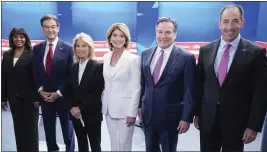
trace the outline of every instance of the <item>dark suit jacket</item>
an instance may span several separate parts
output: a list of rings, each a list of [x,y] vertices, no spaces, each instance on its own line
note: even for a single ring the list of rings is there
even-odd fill
[[[245,129],[248,128],[258,132],[261,131],[266,111],[266,91],[264,88],[264,82],[266,82],[266,69],[267,63],[265,55],[265,49],[253,43],[241,38],[232,63],[226,78],[222,86],[220,88],[214,69],[214,64],[217,52],[221,40],[214,41],[200,48],[200,51],[197,69],[198,95],[198,101],[196,115],[200,115],[200,130],[207,133],[210,131],[215,118],[216,110],[216,105],[220,102],[220,121],[222,134],[228,133],[239,134],[243,134]]]
[[[37,88],[38,90],[42,85],[44,90],[44,91],[51,92],[56,92],[59,88],[61,92],[62,86],[62,85],[69,75],[73,64],[73,54],[74,54],[72,46],[63,41],[59,39],[57,44],[55,50],[50,71],[50,76],[49,80],[46,79],[45,74],[45,68],[43,63],[45,50],[46,42],[46,41],[43,42],[34,46],[33,51],[33,66]]]
[[[6,52],[5,52],[3,56],[2,65],[2,69],[1,74],[2,78],[1,83],[1,90],[2,96],[1,101],[6,103],[7,99],[10,100],[17,98],[20,99],[26,99],[27,101],[34,102],[39,102],[38,93],[35,85],[33,72],[32,69],[32,50],[24,50],[24,51],[19,58],[16,63],[14,67],[13,66],[14,51],[10,50]]]
[[[79,86],[78,76],[79,70],[79,63],[75,63],[73,67],[70,75],[67,82],[64,85],[63,90],[64,96],[66,96],[70,99],[71,103],[71,108],[74,107],[78,106],[82,113],[83,118],[85,117],[84,116],[91,120],[97,120],[101,119],[102,121],[101,104],[101,95],[104,88],[103,68],[103,64],[93,60],[89,60],[84,71],[81,81]]]
[[[160,128],[164,128],[170,126],[177,127],[180,120],[183,120],[188,122],[192,122],[193,114],[193,110],[195,103],[195,77],[196,63],[194,55],[187,51],[174,45],[166,65],[161,76],[156,85],[154,84],[153,77],[151,74],[150,64],[155,52],[156,52],[156,47],[151,48],[142,52],[141,59],[141,98],[139,106],[142,108],[142,119],[143,123],[153,125]]]

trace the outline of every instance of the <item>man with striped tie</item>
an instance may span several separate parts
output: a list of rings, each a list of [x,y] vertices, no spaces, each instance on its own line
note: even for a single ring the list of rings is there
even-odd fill
[[[254,141],[257,135],[261,130],[266,112],[266,93],[264,83],[266,80],[265,74],[267,69],[266,67],[267,61],[265,55],[265,49],[241,37],[240,31],[243,26],[245,21],[243,17],[244,12],[242,7],[238,5],[228,5],[222,9],[220,13],[219,26],[222,34],[221,38],[210,43],[200,48],[200,51],[197,68],[197,74],[198,94],[196,116],[194,120],[195,127],[200,129],[200,137],[201,151],[209,152],[220,151],[234,151],[242,152],[244,148],[244,145]]]
[[[190,124],[193,120],[193,111],[195,103],[195,78],[196,62],[193,54],[175,45],[174,42],[176,38],[177,30],[177,25],[175,21],[167,17],[163,17],[158,20],[156,24],[156,38],[158,46],[156,46],[142,52],[141,59],[141,97],[139,106],[140,110],[139,116],[142,120],[145,136],[146,148],[146,152],[155,152],[159,151],[159,142],[163,152],[176,152],[176,150],[178,139],[178,134],[186,133],[188,131]]]

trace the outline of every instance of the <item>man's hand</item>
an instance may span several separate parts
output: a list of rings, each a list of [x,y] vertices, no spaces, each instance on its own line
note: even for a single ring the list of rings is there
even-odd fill
[[[40,106],[40,102],[34,102],[34,107],[37,108]]]
[[[186,122],[182,120],[181,120],[178,127],[177,128],[178,132],[179,130],[179,134],[181,134],[185,133],[189,130],[190,124],[191,123]]]
[[[61,96],[56,92],[52,92],[50,97],[50,101],[53,102]]]
[[[247,128],[244,133],[242,141],[243,140],[245,145],[246,144],[253,142],[256,138],[257,136],[257,132],[256,132],[252,130]]]
[[[138,108],[138,116],[140,119],[141,121],[142,119],[142,115],[141,108]]]
[[[73,116],[74,117],[77,119],[80,119],[81,117],[81,112],[79,108],[80,107],[73,107],[70,112],[71,112],[71,113]]]
[[[40,92],[39,90],[39,94],[43,97],[42,98],[45,100],[43,101],[50,102],[51,98],[49,97],[51,97],[51,93],[43,91],[42,89]]]
[[[2,102],[1,105],[2,110],[7,111],[8,106],[7,102]]]
[[[194,120],[194,125],[196,129],[199,129],[199,116],[195,116],[193,122]]]
[[[127,120],[126,121],[127,127],[129,127],[135,124],[136,117],[133,117],[127,116]]]

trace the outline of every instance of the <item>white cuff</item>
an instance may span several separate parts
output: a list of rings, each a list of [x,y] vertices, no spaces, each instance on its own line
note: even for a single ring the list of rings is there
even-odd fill
[[[38,89],[38,93],[43,90],[43,86],[42,86]]]
[[[56,93],[60,95],[62,97],[63,96],[60,91],[61,90],[57,90],[57,92]]]

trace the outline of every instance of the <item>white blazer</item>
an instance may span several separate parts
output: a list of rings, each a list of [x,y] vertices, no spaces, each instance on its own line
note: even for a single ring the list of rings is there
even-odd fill
[[[109,52],[110,53],[105,54],[103,58],[104,62],[103,74],[105,82],[105,88],[102,95],[102,112],[104,115],[108,115],[113,118],[127,118],[127,116],[136,117],[139,103],[141,90],[140,79],[141,75],[140,70],[140,57],[131,53],[126,50],[124,50],[120,58],[114,67],[112,67],[113,72],[111,74],[111,67],[110,63],[113,51]]]

